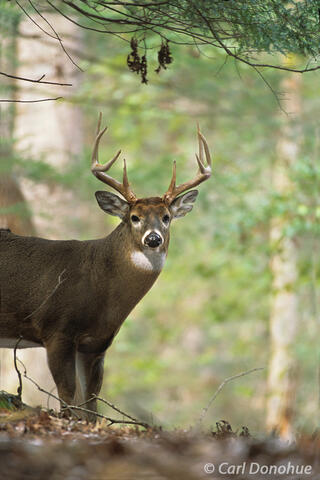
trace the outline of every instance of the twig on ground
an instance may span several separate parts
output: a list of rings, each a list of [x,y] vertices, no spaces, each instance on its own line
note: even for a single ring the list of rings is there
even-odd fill
[[[96,399],[104,403],[114,410],[126,417],[135,422],[139,422],[139,420],[135,418],[121,410],[121,409],[110,402],[102,398],[95,395],[94,394],[93,399]]]
[[[28,380],[35,386],[36,386],[39,391],[46,394],[51,397],[55,399],[59,402],[65,407],[63,408],[68,408],[68,406],[66,402],[65,402],[57,396],[51,393],[44,389],[33,379],[27,375],[27,371],[25,366],[23,362],[17,357],[17,360],[20,362],[24,369],[23,376]],[[80,417],[74,413],[77,418],[79,419]]]
[[[93,395],[92,397],[77,406],[81,407],[89,403],[93,400],[97,400],[100,401],[108,406],[125,417],[132,421],[137,423],[138,424],[148,425],[148,429],[149,428],[151,427],[147,424],[148,423],[142,422],[138,419],[128,414],[115,405],[103,398],[96,395]]]
[[[20,336],[14,348],[14,366],[18,376],[19,384],[19,385],[17,389],[17,395],[20,401],[21,401],[22,397],[22,378],[21,373],[17,365],[17,357],[16,352],[19,345],[19,344],[23,338],[24,337]]]
[[[19,362],[23,365],[24,369],[23,376],[28,380],[34,385],[38,388],[38,390],[44,393],[60,402],[66,407],[68,406],[67,403],[62,400],[57,396],[51,393],[44,389],[33,379],[27,375],[27,371],[25,366],[22,361],[18,358],[17,358]]]
[[[51,398],[48,394],[47,401],[47,409],[50,410],[50,398]],[[50,396],[52,393],[56,388],[54,385],[50,391]]]
[[[61,407],[61,412],[68,410],[78,419],[80,419],[79,415],[76,414],[76,411],[78,411],[86,413],[91,414],[99,418],[103,418],[109,422],[108,426],[115,424],[125,424],[141,426],[147,429],[151,429],[151,426],[145,422],[142,422],[138,420],[122,420],[114,419],[89,409],[87,409],[81,406],[96,398],[95,396],[79,405],[69,405],[64,401],[57,396],[48,391],[43,388],[34,380],[27,375],[27,371],[25,366],[21,360],[17,356],[16,358],[22,365],[24,369],[23,376],[33,384],[40,392],[44,393],[60,402],[62,406]],[[133,418],[118,409],[121,413],[129,418]],[[99,396],[99,400],[109,403],[103,399],[102,400]],[[118,407],[114,407],[115,409]]]
[[[145,422],[126,420],[122,420],[114,419],[94,411],[80,406],[72,405],[68,405],[64,407],[63,406],[62,410],[68,409],[72,411],[74,410],[81,411],[87,413],[92,414],[97,417],[105,419],[109,422],[108,426],[110,426],[114,424],[125,424],[136,425],[141,426],[147,429],[152,427],[150,427],[150,425]]]
[[[227,378],[220,384],[218,388],[210,399],[206,407],[204,407],[196,423],[198,425],[200,425],[212,404],[220,392],[224,387],[229,382],[239,378],[250,374],[254,372],[263,370],[265,368],[263,367],[257,367],[259,368],[254,368],[240,373]]]

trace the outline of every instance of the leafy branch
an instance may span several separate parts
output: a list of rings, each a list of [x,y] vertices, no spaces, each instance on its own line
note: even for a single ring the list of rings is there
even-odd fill
[[[318,1],[294,1],[280,3],[273,0],[219,0],[212,2],[202,0],[134,1],[91,1],[62,0],[59,7],[49,0],[42,2],[75,23],[74,14],[79,18],[87,21],[83,24],[76,22],[79,26],[102,33],[121,36],[126,39],[128,33],[140,38],[142,49],[149,33],[160,37],[161,42],[168,40],[175,44],[201,46],[205,45],[224,50],[228,56],[255,68],[271,68],[299,73],[314,71],[320,69],[320,64],[305,66],[301,68],[270,63],[260,63],[255,60],[255,55],[259,53],[273,54],[278,53],[286,55],[292,53],[308,57],[312,61],[317,62],[319,57],[319,41],[320,37]]]

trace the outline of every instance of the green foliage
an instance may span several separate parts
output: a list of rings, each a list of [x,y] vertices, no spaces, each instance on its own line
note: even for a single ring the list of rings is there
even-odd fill
[[[317,0],[295,0],[278,2],[273,0],[218,0],[214,1],[202,0],[170,0],[161,2],[146,0],[138,3],[134,1],[118,5],[111,2],[88,2],[84,7],[82,2],[61,2],[68,5],[90,21],[100,20],[100,25],[109,25],[109,33],[118,30],[129,33],[134,25],[138,33],[145,36],[149,34],[160,34],[176,40],[180,43],[189,42],[191,38],[199,44],[209,43],[221,48],[226,41],[232,42],[229,47],[236,47],[238,53],[245,53],[249,56],[253,56],[253,52],[286,53],[296,53],[310,56],[316,58],[319,53],[319,4]],[[98,13],[96,4],[101,5]]]
[[[288,1],[258,0],[241,1],[233,0],[217,2],[208,2],[204,0],[198,5],[206,17],[219,17],[225,22],[233,27],[232,33],[239,47],[239,53],[249,53],[254,50],[260,52],[289,54],[293,53],[312,56],[310,57],[317,58],[319,53],[319,2],[315,0],[302,1],[298,0]]]

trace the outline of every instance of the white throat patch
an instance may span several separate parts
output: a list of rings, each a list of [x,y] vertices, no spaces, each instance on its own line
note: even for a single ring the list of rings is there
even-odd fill
[[[134,265],[138,268],[143,270],[152,271],[158,272],[162,270],[166,258],[166,254],[161,252],[153,252],[147,253],[139,251],[135,251],[131,253],[131,260]]]

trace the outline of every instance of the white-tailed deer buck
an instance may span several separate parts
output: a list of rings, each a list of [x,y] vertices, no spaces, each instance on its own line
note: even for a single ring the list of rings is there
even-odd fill
[[[93,148],[91,171],[100,180],[120,193],[123,198],[106,191],[96,191],[97,204],[107,213],[120,217],[121,223],[105,238],[88,241],[59,241],[19,236],[7,230],[0,230],[0,347],[14,348],[20,338],[18,348],[46,347],[49,367],[57,387],[60,399],[70,405],[82,402],[99,393],[102,384],[104,355],[127,316],[151,287],[162,270],[168,250],[170,224],[173,219],[182,217],[191,210],[198,194],[197,190],[188,191],[211,176],[211,160],[207,142],[198,129],[199,153],[196,157],[199,171],[195,178],[176,187],[176,166],[174,162],[172,178],[167,192],[161,197],[137,198],[129,185],[125,161],[122,184],[106,173],[118,158],[121,152],[103,166],[98,161],[99,142],[106,129],[100,131],[101,119],[100,113],[97,134]],[[87,406],[96,412],[96,401],[92,400]],[[204,152],[207,163],[206,167],[204,161]]]

